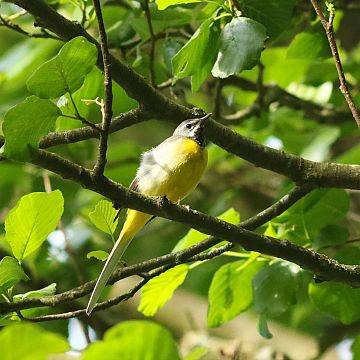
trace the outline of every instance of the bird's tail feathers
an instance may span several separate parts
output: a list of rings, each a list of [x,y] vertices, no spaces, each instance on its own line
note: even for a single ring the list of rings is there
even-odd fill
[[[119,237],[114,246],[103,268],[94,288],[89,301],[86,311],[87,315],[90,315],[96,304],[99,298],[109,279],[117,265],[122,256],[126,250],[134,235],[128,232],[122,232]]]

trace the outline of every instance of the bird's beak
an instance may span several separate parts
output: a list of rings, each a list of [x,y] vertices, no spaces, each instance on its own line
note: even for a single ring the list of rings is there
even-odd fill
[[[206,122],[204,121],[206,120],[212,116],[214,114],[211,113],[209,113],[204,116],[198,119],[202,122],[200,123],[202,123]]]

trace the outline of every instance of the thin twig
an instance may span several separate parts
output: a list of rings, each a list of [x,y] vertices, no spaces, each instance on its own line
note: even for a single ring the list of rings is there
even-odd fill
[[[343,68],[339,54],[335,38],[333,27],[333,22],[335,15],[335,13],[332,6],[329,7],[329,20],[326,19],[319,4],[317,0],[310,0],[316,12],[319,17],[326,34],[331,50],[335,63],[340,83],[340,89],[357,124],[360,128],[360,114],[353,100],[348,87]]]
[[[97,161],[93,169],[95,176],[99,176],[103,175],[107,160],[106,158],[108,143],[108,138],[112,115],[112,106],[113,96],[112,89],[111,66],[110,56],[107,41],[107,36],[103,19],[99,0],[93,0],[94,7],[98,22],[100,44],[101,48],[104,72],[105,97],[102,112],[102,130],[100,134],[99,152]]]
[[[153,87],[156,87],[156,81],[154,65],[155,65],[155,53],[156,39],[153,28],[150,10],[149,4],[149,0],[144,0],[143,7],[146,17],[149,31],[150,35],[150,61],[149,65],[150,75],[150,82]]]
[[[51,34],[43,29],[41,29],[41,33],[32,33],[28,32],[23,29],[18,25],[12,21],[10,20],[13,20],[9,17],[5,17],[4,15],[0,15],[0,27],[3,26],[8,28],[18,33],[26,36],[32,38],[48,38],[56,40],[63,41],[61,38],[55,35]]]

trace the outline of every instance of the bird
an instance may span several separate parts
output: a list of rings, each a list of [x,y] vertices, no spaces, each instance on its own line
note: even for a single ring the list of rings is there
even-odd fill
[[[204,134],[205,121],[213,114],[209,113],[202,117],[184,120],[175,130],[172,135],[157,146],[142,154],[140,164],[135,177],[131,184],[130,189],[149,196],[164,196],[173,203],[178,203],[192,191],[196,188],[207,166],[208,155],[206,149],[207,141]],[[125,221],[119,236],[102,270],[91,295],[86,311],[87,315],[90,315],[97,303],[100,296],[110,277],[128,246],[136,234],[152,219],[153,215],[128,208]]]

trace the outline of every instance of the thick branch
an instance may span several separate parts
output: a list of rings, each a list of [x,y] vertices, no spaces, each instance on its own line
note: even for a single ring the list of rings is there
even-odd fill
[[[334,11],[330,10],[329,20],[327,21],[317,0],[310,0],[316,12],[319,17],[326,34],[331,50],[335,63],[340,83],[340,89],[357,124],[360,128],[360,114],[355,104],[349,91],[344,72],[337,46],[333,29]]]
[[[247,160],[260,167],[283,174],[299,184],[310,182],[320,186],[360,189],[360,166],[315,163],[256,143],[213,121],[208,121],[206,128],[207,135],[210,140],[226,150]],[[131,69],[113,57],[110,58],[114,76],[114,80],[120,84],[130,96],[142,103],[154,115],[159,119],[177,123],[184,119],[196,116],[196,112],[177,104],[158,92],[149,85],[137,74]],[[85,36],[99,47],[98,43],[80,26],[66,19],[51,8],[42,0],[34,0],[30,2],[23,0],[14,0],[14,2],[34,15],[39,23],[65,39],[70,39],[79,35]],[[97,66],[102,67],[101,55]]]
[[[105,97],[102,106],[102,129],[100,133],[99,153],[97,161],[94,167],[94,173],[98,176],[102,176],[107,162],[106,156],[108,145],[108,137],[113,113],[112,110],[113,95],[112,90],[111,64],[109,51],[107,41],[107,36],[103,19],[99,0],[93,0],[94,7],[98,22],[99,34],[102,59],[104,70],[104,75]]]

